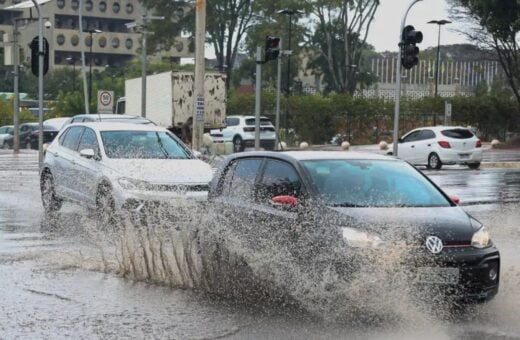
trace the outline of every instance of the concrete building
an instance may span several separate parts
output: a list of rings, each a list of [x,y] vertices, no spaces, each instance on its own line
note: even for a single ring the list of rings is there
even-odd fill
[[[98,30],[102,33],[84,33],[81,42],[79,35],[79,19],[78,14],[79,0],[54,0],[42,5],[43,15],[52,23],[52,28],[45,30],[45,35],[50,45],[50,67],[70,65],[72,61],[80,65],[80,49],[83,44],[86,55],[86,64],[89,65],[90,57],[89,52],[92,47],[92,65],[96,68],[100,68],[106,65],[118,66],[140,53],[141,35],[138,30],[131,31],[124,25],[133,21],[140,21],[144,12],[143,8],[138,0],[83,0],[83,31],[89,31]],[[17,3],[21,0],[0,0],[0,38],[5,46],[12,42],[13,30],[13,22],[15,18],[28,17],[32,14],[29,9],[21,10],[9,10],[1,9]],[[28,44],[37,34],[37,26],[35,22],[20,28],[19,42],[24,56],[28,55]],[[171,57],[182,57],[190,55],[188,40],[183,38],[178,38],[178,42],[167,51],[162,51],[160,55],[167,55]],[[35,11],[31,10],[34,18]]]

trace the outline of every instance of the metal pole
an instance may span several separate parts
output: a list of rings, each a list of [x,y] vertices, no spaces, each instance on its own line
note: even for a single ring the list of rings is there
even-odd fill
[[[291,88],[290,74],[291,72],[291,54],[289,54],[287,58],[287,76],[286,74],[287,90],[286,92],[288,96],[289,96],[291,92],[290,88]],[[288,45],[288,49],[290,52],[291,48],[291,44],[292,26],[292,14],[289,14],[289,18]]]
[[[145,118],[146,116],[146,94],[147,86],[146,81],[147,81],[146,77],[147,69],[147,62],[146,39],[146,25],[147,24],[143,23],[142,42],[141,66],[141,116]]]
[[[394,121],[393,142],[393,154],[396,158],[398,155],[398,150],[399,128],[400,99],[401,85],[401,65],[399,64],[396,68],[396,78],[395,101]],[[406,10],[402,18],[401,25],[399,33],[399,47],[397,62],[401,64],[401,51],[402,33],[404,29],[406,21],[407,16],[411,8],[418,2],[423,0],[412,0],[412,1]]]
[[[259,152],[260,146],[260,122],[261,100],[261,79],[262,47],[258,46],[256,54],[256,84],[255,93],[256,91],[255,100],[255,150]]]
[[[90,36],[90,44],[89,63],[89,100],[93,99],[92,98],[92,55],[93,37],[93,32],[91,31],[89,32]]]
[[[13,143],[13,153],[19,153],[19,145],[20,147],[19,138],[19,75],[18,56],[19,52],[18,41],[18,29],[17,20],[15,17],[14,21],[13,34],[13,40],[14,72],[14,96],[13,119],[14,130]]]
[[[84,44],[80,42],[81,59],[81,63],[82,67],[81,69],[83,81],[83,86],[85,111],[86,114],[90,114],[90,106],[89,101],[90,99],[87,86],[86,67],[85,63],[86,61],[84,48]],[[78,10],[79,20],[79,41],[83,43],[83,32],[84,34],[82,17],[83,5],[83,0],[79,0],[79,6]]]
[[[205,47],[206,25],[206,0],[196,0],[196,4],[195,8],[196,12],[195,55],[194,97],[194,101],[192,147],[195,150],[200,150],[203,145],[203,139],[205,116]]]
[[[277,88],[276,107],[276,111],[275,126],[276,130],[275,143],[275,150],[281,149],[280,146],[280,112],[281,90],[281,85],[282,67],[283,47],[282,43],[282,39],[280,39],[279,46],[280,53],[277,62]]]
[[[38,146],[38,153],[39,167],[41,167],[43,160],[43,78],[44,56],[43,31],[43,19],[41,13],[40,6],[36,0],[31,0],[34,4],[37,11],[38,17],[38,25],[39,31],[38,38],[39,42],[38,47],[39,62],[38,77],[38,92],[39,114],[39,123]]]
[[[73,90],[75,93],[76,89],[75,73],[75,59],[73,59],[73,80],[72,78],[73,82]]]
[[[435,85],[435,92],[434,97],[436,98],[438,95],[438,91],[439,73],[440,49],[440,42],[441,26],[442,25],[438,24],[438,38],[437,55],[436,66]],[[434,120],[433,125],[436,126],[437,124],[437,112],[435,109],[434,116]]]

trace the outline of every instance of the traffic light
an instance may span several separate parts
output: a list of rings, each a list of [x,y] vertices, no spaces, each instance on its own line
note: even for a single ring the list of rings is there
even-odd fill
[[[415,28],[410,25],[405,27],[402,33],[402,40],[400,45],[401,49],[401,62],[402,66],[406,69],[410,69],[414,66],[418,64],[419,60],[418,57],[419,49],[415,44],[421,43],[423,39],[423,34],[419,31],[415,31]]]
[[[280,38],[276,37],[268,36],[266,37],[265,58],[265,62],[267,62],[271,60],[276,60],[280,54],[280,50],[279,46],[280,42]]]
[[[31,52],[31,70],[34,75],[38,77],[39,65],[39,40],[36,36],[31,42],[30,46]],[[43,38],[43,51],[44,55],[43,72],[44,76],[48,72],[49,66],[49,44],[46,38]]]

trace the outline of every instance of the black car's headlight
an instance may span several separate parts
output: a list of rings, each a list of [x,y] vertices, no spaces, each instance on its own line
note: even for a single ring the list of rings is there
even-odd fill
[[[471,242],[471,246],[477,248],[481,249],[484,248],[491,246],[491,238],[489,233],[485,227],[483,227],[473,234]]]
[[[377,248],[383,244],[383,240],[379,236],[362,231],[353,228],[343,227],[342,230],[342,235],[344,239],[348,245],[357,248]]]

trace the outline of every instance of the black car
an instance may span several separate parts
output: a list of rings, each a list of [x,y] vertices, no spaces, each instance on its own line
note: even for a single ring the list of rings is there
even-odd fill
[[[20,143],[22,148],[30,148],[30,145],[28,143],[29,136],[36,131],[38,131],[38,127],[39,127],[38,123],[23,123],[25,124],[20,124],[19,129],[19,137]],[[4,143],[6,144],[8,148],[13,148],[14,140],[14,135],[11,135],[11,137],[4,139]]]
[[[31,149],[38,150],[39,127],[37,126],[35,130],[31,131],[23,140],[24,141],[22,145],[27,149]],[[54,126],[43,124],[43,144],[48,144],[52,142],[59,132],[58,128]],[[19,139],[22,140],[22,138]]]
[[[216,173],[210,187],[209,201],[225,220],[224,226],[240,239],[248,239],[247,247],[253,250],[277,244],[305,260],[318,258],[334,249],[343,249],[347,252],[362,254],[373,251],[380,257],[388,256],[388,246],[401,247],[409,251],[408,257],[400,259],[410,275],[405,278],[420,287],[427,285],[456,293],[461,299],[481,302],[491,299],[499,290],[500,256],[485,227],[462,209],[439,188],[418,170],[404,161],[379,155],[347,152],[302,152],[263,152],[235,154],[225,159]],[[353,271],[364,270],[363,266],[349,266],[348,262],[337,265],[338,273],[348,276]]]

